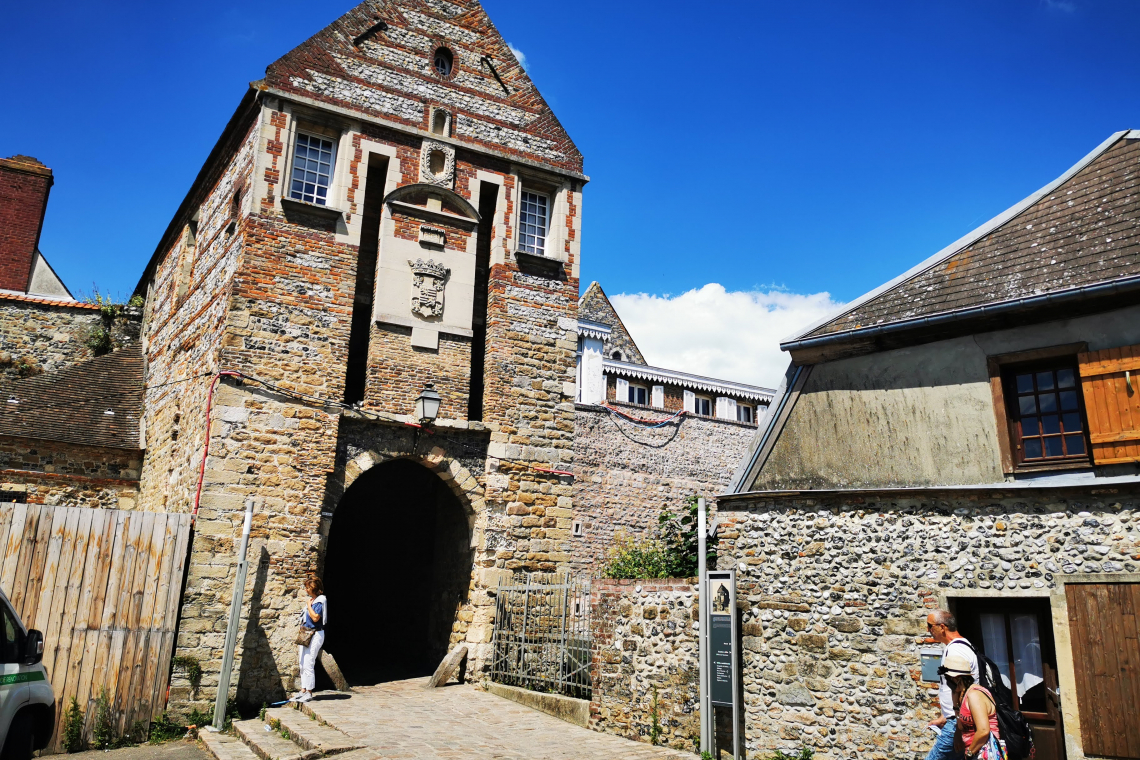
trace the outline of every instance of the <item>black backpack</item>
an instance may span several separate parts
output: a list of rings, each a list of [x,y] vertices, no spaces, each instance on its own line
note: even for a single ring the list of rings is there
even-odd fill
[[[1005,743],[1008,760],[1026,760],[1033,757],[1034,749],[1033,739],[1030,725],[1021,713],[1014,709],[1011,690],[1002,681],[999,668],[991,659],[977,652],[969,641],[963,638],[954,640],[968,646],[976,655],[979,665],[979,685],[987,689],[993,697],[999,729],[1000,738]]]

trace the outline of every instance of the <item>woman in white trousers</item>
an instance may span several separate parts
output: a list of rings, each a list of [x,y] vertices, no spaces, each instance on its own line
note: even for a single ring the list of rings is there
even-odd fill
[[[310,598],[301,616],[301,625],[302,633],[313,630],[309,644],[299,646],[299,654],[301,690],[293,696],[291,701],[306,702],[312,698],[312,692],[315,686],[315,665],[325,638],[325,626],[327,622],[327,601],[323,591],[323,585],[319,579],[311,575],[305,582],[305,588]]]

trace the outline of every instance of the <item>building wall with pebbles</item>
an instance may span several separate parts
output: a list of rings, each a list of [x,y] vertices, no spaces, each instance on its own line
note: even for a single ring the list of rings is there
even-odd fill
[[[977,597],[1049,599],[1062,693],[1076,694],[1064,591],[1066,582],[1140,580],[1140,487],[1123,485],[1108,487],[869,492],[858,494],[742,494],[721,498],[718,568],[738,570],[738,599],[743,602],[743,676],[748,757],[763,757],[775,748],[811,747],[819,760],[846,758],[893,760],[924,757],[933,738],[924,726],[937,715],[936,690],[920,680],[919,648],[927,643],[924,620],[930,609],[959,605]],[[1077,699],[1063,701],[1069,758],[1081,757]]]
[[[700,728],[697,708],[699,696],[696,624],[698,601],[696,579],[658,579],[650,580],[595,580],[592,589],[591,608],[594,639],[590,728],[649,743],[653,738],[653,719],[655,711],[660,732],[656,743],[690,751],[699,746]]]

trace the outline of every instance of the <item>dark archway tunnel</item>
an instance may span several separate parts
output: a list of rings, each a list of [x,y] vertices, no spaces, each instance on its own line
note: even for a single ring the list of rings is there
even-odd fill
[[[359,476],[342,497],[333,517],[327,546],[324,577],[329,606],[326,646],[350,683],[358,685],[430,675],[445,655],[458,608],[467,600],[472,566],[468,517],[458,499],[436,475],[413,460],[394,460],[375,467]]]

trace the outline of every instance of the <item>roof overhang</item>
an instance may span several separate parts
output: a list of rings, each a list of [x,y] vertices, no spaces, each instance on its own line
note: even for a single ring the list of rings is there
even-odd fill
[[[604,373],[652,382],[674,385],[695,390],[754,400],[760,403],[770,404],[776,390],[757,386],[720,380],[667,369],[607,359],[603,361]]]
[[[579,336],[587,338],[592,338],[604,341],[612,334],[612,327],[603,323],[578,318],[577,323],[577,332]]]

